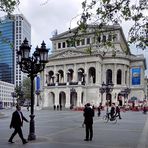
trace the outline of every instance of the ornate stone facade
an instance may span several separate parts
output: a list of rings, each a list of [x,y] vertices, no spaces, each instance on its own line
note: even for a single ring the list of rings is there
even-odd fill
[[[51,39],[53,47],[53,52],[49,57],[49,61],[46,65],[44,72],[41,77],[42,79],[42,91],[41,95],[42,101],[42,107],[53,107],[53,105],[61,105],[66,108],[68,108],[71,106],[78,107],[82,107],[88,102],[96,106],[98,106],[101,101],[101,94],[99,90],[103,82],[107,83],[112,81],[114,85],[113,91],[108,94],[104,93],[103,96],[102,104],[105,105],[107,100],[107,95],[110,102],[120,103],[120,105],[124,105],[133,97],[137,98],[137,101],[142,101],[145,97],[145,92],[144,73],[146,68],[145,59],[143,55],[132,55],[128,46],[127,45],[121,26],[109,26],[117,29],[107,32],[102,35],[101,38],[109,39],[109,37],[113,32],[115,36],[112,40],[115,46],[111,47],[106,47],[98,45],[98,41],[95,37],[93,32],[91,32],[91,26],[89,27],[89,33],[83,36],[84,38],[74,47],[67,44],[67,39],[69,39],[69,32],[65,32],[61,34],[55,36]],[[131,88],[128,97],[123,96],[122,92],[127,88]],[[86,51],[91,45],[92,51],[91,55],[86,52]]]

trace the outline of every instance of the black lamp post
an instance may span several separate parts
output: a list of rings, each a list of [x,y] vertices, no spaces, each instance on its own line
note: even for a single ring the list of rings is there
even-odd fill
[[[39,106],[39,100],[40,90],[36,90],[37,100],[37,105],[35,106]]]
[[[130,94],[131,90],[131,89],[127,87],[126,89],[125,87],[125,89],[121,91],[121,93],[124,97],[124,106],[125,104],[125,98],[127,102],[128,100],[128,95]]]
[[[101,105],[103,101],[103,94],[105,91],[103,87],[101,87],[100,86],[99,91],[101,94]]]
[[[30,54],[31,46],[30,47],[26,38],[25,39],[22,44],[21,43],[20,49],[17,53],[18,57],[18,63],[22,72],[27,73],[31,80],[31,106],[30,123],[30,129],[29,133],[28,140],[34,140],[36,139],[35,132],[35,127],[34,116],[35,118],[34,111],[34,79],[37,75],[40,72],[44,70],[45,66],[45,65],[48,61],[48,49],[46,49],[46,45],[43,40],[40,48],[37,47],[36,50],[30,58]]]
[[[99,91],[101,94],[101,104],[103,101],[103,93],[106,93],[107,94],[113,91],[113,88],[114,84],[112,82],[108,83],[105,84],[103,81],[101,88],[100,86]],[[108,97],[107,99],[107,111],[108,109]]]

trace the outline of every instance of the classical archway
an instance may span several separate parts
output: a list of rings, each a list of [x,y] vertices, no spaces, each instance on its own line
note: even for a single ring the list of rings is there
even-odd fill
[[[71,89],[70,96],[70,106],[77,106],[77,91],[76,93],[75,89]]]
[[[106,72],[106,84],[108,84],[112,82],[112,70],[110,69],[109,68]]]
[[[62,107],[65,107],[66,101],[66,96],[65,91],[64,93],[63,91],[59,93],[59,105],[62,105]]]
[[[55,103],[55,94],[52,92],[51,91],[48,95],[48,105],[49,107],[53,107],[53,106]]]

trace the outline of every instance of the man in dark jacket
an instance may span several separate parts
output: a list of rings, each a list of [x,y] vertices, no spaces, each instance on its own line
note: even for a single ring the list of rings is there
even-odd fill
[[[87,103],[85,108],[84,109],[84,115],[83,113],[84,117],[84,121],[86,133],[86,138],[83,140],[88,141],[90,141],[88,140],[92,141],[93,135],[93,125],[92,127],[93,123],[94,111],[90,105],[90,103]]]
[[[10,129],[13,128],[14,128],[14,131],[11,136],[9,140],[8,141],[8,142],[13,143],[15,143],[12,141],[14,137],[18,132],[18,134],[21,139],[23,144],[26,144],[27,143],[26,139],[24,139],[21,127],[23,126],[23,120],[27,122],[29,121],[24,117],[22,111],[21,113],[21,108],[18,104],[16,107],[16,111],[13,112],[11,121],[10,125]]]
[[[120,107],[118,106],[116,106],[116,115],[115,116],[120,118],[118,119],[122,119],[121,116],[120,111]]]

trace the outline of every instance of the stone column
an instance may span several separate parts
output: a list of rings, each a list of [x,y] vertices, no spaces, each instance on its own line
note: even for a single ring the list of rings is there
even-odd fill
[[[57,83],[57,74],[56,76],[57,72],[57,68],[58,67],[54,66],[54,83]]]
[[[68,82],[67,81],[67,69],[65,64],[64,66],[64,83]]]
[[[85,79],[86,84],[88,84],[88,67],[86,62],[85,65],[85,70],[84,68],[85,72],[84,73],[86,74]]]
[[[58,88],[56,88],[55,93],[55,104],[56,106],[59,105],[59,93]]]
[[[125,77],[126,65],[125,66],[124,64],[123,69],[121,69],[122,75],[122,83],[120,84],[125,85],[126,85],[125,82]]]
[[[102,68],[101,76],[102,78],[102,82],[106,83],[106,76],[105,65],[103,63]]]
[[[57,72],[57,68],[58,67],[54,66],[54,76]]]
[[[116,85],[117,85],[117,64],[114,64],[113,79],[113,84]]]
[[[81,94],[82,94],[80,89],[79,91],[78,89],[77,96],[77,107],[81,107]]]
[[[77,82],[77,69],[76,64],[74,64],[74,68],[73,79],[74,82]]]
[[[101,66],[100,62],[97,61],[96,64],[96,84],[101,84]]]
[[[66,102],[65,106],[66,108],[70,108],[70,90],[71,89],[67,88],[66,95]]]
[[[127,82],[129,82],[129,85],[132,86],[132,67],[129,67],[128,70],[127,74],[128,80]]]
[[[48,82],[47,77],[48,74],[46,70],[40,73],[42,74],[40,75],[42,79],[42,86],[47,86]]]
[[[49,104],[48,99],[48,93],[46,89],[44,89],[44,92],[43,97],[44,95],[42,102],[43,102],[42,105],[43,103],[43,107],[48,107]]]

